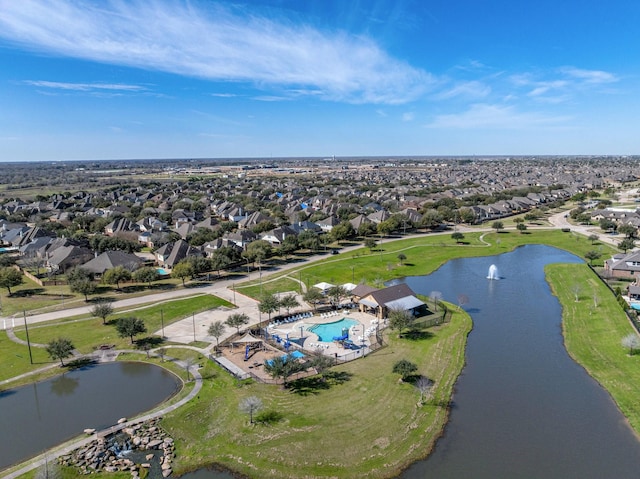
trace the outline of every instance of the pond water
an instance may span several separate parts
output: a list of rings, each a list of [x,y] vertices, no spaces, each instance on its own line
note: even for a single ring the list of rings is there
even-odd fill
[[[107,364],[87,366],[39,383],[0,392],[0,470],[26,459],[81,433],[86,428],[100,429],[116,424],[119,418],[132,416],[150,409],[167,399],[179,390],[180,383],[174,375],[160,367],[138,362],[116,362]]]
[[[640,443],[607,393],[568,354],[564,346],[561,328],[561,308],[545,280],[543,268],[547,264],[577,262],[577,257],[551,247],[531,245],[499,256],[450,261],[428,277],[411,277],[404,280],[416,293],[428,295],[433,291],[441,291],[444,299],[456,304],[461,294],[469,298],[465,307],[473,317],[474,328],[468,339],[466,366],[456,385],[450,420],[434,451],[426,460],[417,462],[401,475],[402,479],[471,477],[475,479],[516,478],[637,478],[640,467]],[[499,280],[487,280],[489,268],[494,263],[499,273]]]

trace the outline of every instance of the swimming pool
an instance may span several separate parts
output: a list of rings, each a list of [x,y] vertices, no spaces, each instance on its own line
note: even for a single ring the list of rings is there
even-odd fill
[[[357,321],[347,318],[343,318],[340,320],[335,322],[322,324],[317,324],[309,327],[308,331],[312,332],[318,336],[318,340],[322,342],[332,342],[334,337],[343,337],[346,329],[347,335],[350,328],[358,323]]]
[[[156,268],[156,271],[159,275],[164,276],[169,275],[169,273],[163,268]]]

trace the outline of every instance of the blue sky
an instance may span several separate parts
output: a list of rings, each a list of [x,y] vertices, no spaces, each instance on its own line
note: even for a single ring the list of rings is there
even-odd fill
[[[88,159],[398,155],[640,154],[639,112],[640,108],[640,57],[637,30],[640,20],[640,1],[535,0],[261,0],[241,2],[134,0],[0,0],[0,161]]]

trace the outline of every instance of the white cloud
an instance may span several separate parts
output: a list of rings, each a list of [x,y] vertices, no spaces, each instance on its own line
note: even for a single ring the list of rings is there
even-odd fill
[[[570,117],[556,116],[549,116],[536,112],[520,112],[513,106],[489,104],[474,104],[467,110],[461,113],[440,115],[435,118],[427,127],[432,128],[454,128],[465,129],[480,128],[503,129],[521,129],[556,125],[570,120]]]
[[[608,72],[597,70],[588,70],[571,67],[565,67],[560,69],[560,72],[568,76],[585,82],[591,84],[601,84],[617,82],[618,78],[613,74]]]
[[[57,89],[71,91],[91,92],[99,91],[122,92],[134,92],[147,90],[146,88],[138,85],[120,84],[90,83],[75,83],[33,80],[27,80],[22,83],[42,88]]]
[[[76,0],[36,0],[28,1],[0,0],[0,36],[35,50],[68,57],[155,70],[219,81],[235,81],[250,82],[260,86],[283,86],[321,91],[324,99],[357,103],[376,103],[399,104],[418,98],[433,82],[432,75],[389,56],[373,40],[338,31],[324,32],[307,25],[295,25],[290,22],[257,16],[248,11],[235,11],[223,4],[203,3],[202,9],[188,2],[168,2],[156,0],[124,2],[116,0],[101,2],[84,2]]]
[[[402,121],[405,122],[409,122],[414,120],[415,118],[415,114],[412,112],[407,112],[402,115]]]
[[[435,99],[440,100],[446,100],[458,97],[477,99],[487,97],[491,92],[491,87],[480,81],[467,81],[457,83],[447,90],[439,93],[434,96]]]

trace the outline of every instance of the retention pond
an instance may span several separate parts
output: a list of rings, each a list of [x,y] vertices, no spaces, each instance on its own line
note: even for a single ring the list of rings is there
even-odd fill
[[[38,454],[79,434],[86,428],[102,429],[115,424],[122,417],[130,417],[150,409],[167,399],[179,390],[180,384],[176,376],[158,366],[135,362],[117,362],[106,364],[89,366],[68,372],[49,380],[14,389],[0,392],[0,470]]]

